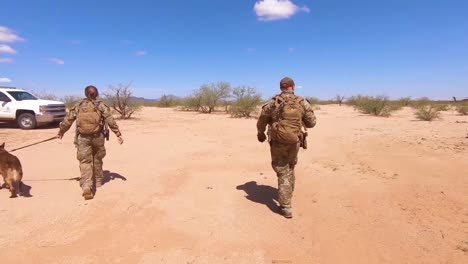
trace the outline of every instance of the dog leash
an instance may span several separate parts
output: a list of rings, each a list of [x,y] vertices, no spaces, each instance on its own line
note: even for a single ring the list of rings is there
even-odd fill
[[[21,147],[8,151],[11,152],[15,152],[15,151],[30,147],[36,145],[46,142],[56,139],[58,137],[53,136],[55,137],[50,138],[34,143]]]
[[[74,177],[72,178],[53,179],[43,179],[23,180],[21,181],[28,182],[38,182],[55,181],[78,181],[82,178],[80,177]]]

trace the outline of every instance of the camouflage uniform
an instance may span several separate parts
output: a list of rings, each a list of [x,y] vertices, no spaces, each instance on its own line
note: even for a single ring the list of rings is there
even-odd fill
[[[300,146],[300,142],[292,144],[287,144],[281,143],[270,137],[269,139],[272,162],[272,166],[278,177],[278,185],[279,203],[282,208],[291,208],[291,201],[295,183],[295,174],[294,169],[298,159],[298,153]],[[262,107],[262,111],[257,123],[257,127],[258,133],[264,133],[267,125],[269,125],[269,129],[273,122],[276,122],[274,115],[275,105],[275,96],[273,99]],[[302,120],[304,126],[308,128],[314,127],[316,123],[316,118],[310,103],[306,100],[301,100],[301,104],[304,109],[304,114]],[[295,97],[294,92],[282,92],[279,96],[288,97],[292,96]]]
[[[76,130],[75,144],[77,148],[77,158],[80,164],[80,170],[81,174],[80,185],[83,189],[93,189],[93,175],[97,187],[102,186],[103,176],[102,168],[103,164],[103,159],[106,155],[105,142],[105,138],[102,132],[95,135],[80,135],[77,128]],[[114,132],[117,137],[121,136],[119,128],[112,115],[111,109],[106,104],[99,100],[93,100],[98,110],[101,112],[104,125],[108,125],[110,129]],[[68,131],[77,117],[80,102],[71,109],[69,111],[67,116],[60,125],[60,134],[63,134]]]

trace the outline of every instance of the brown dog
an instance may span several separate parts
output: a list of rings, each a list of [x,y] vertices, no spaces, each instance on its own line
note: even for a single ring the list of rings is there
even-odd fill
[[[3,177],[6,187],[10,190],[11,194],[10,198],[14,198],[17,197],[17,193],[22,193],[22,179],[23,173],[21,163],[17,157],[9,153],[5,149],[5,143],[0,145],[0,173]]]

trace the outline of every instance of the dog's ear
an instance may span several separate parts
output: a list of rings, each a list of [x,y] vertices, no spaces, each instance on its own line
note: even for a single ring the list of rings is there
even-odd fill
[[[5,143],[3,143],[0,145],[0,149],[4,149],[5,145]]]

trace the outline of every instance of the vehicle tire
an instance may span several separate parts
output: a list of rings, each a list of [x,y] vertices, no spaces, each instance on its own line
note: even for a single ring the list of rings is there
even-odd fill
[[[22,129],[28,130],[29,129],[33,129],[37,127],[37,124],[36,119],[34,114],[28,113],[23,113],[18,116],[17,121],[18,126]]]

